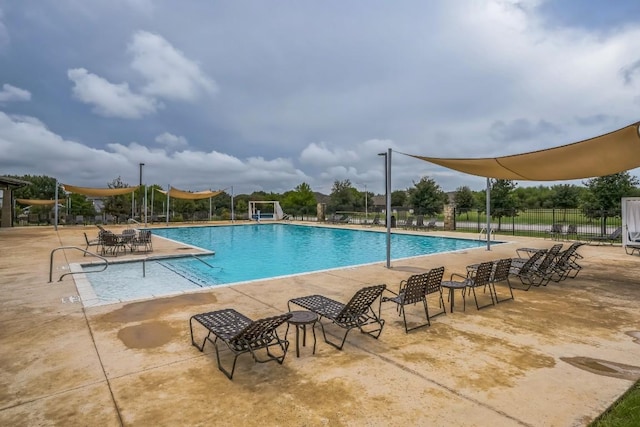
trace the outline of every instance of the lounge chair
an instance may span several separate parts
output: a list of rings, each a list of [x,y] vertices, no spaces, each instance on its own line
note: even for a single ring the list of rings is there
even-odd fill
[[[398,294],[386,288],[386,290],[395,296],[389,297],[382,297],[381,302],[392,302],[397,304],[399,314],[402,314],[406,333],[412,330],[425,326],[430,326],[430,318],[445,313],[442,295],[441,286],[442,277],[444,272],[444,267],[439,267],[426,273],[413,275],[406,280],[401,280]],[[425,323],[409,328],[407,323],[405,306],[408,305],[420,303],[421,301],[424,308],[426,319]],[[437,293],[439,298],[439,303],[442,311],[432,316],[429,315],[427,296],[432,293]]]
[[[384,325],[384,321],[371,307],[375,300],[379,298],[387,285],[382,284],[362,288],[354,294],[350,301],[346,304],[342,303],[321,295],[313,295],[292,299],[287,302],[290,312],[292,303],[320,315],[319,321],[325,341],[339,350],[343,348],[347,335],[352,329],[357,328],[363,333],[365,333],[377,339],[381,333]],[[324,323],[321,320],[325,318],[335,325],[346,330],[344,335],[340,344],[335,343],[327,339]],[[374,324],[374,329],[370,330],[365,330],[364,328]]]
[[[527,248],[520,248],[515,250],[520,257],[512,258],[511,267],[519,267],[528,261],[533,254],[537,252],[542,251],[546,252],[547,250],[543,249]],[[557,256],[562,248],[563,244],[559,243],[560,244],[555,244],[548,250]],[[520,252],[525,252],[528,256],[524,258]]]
[[[255,362],[262,363],[273,361],[282,364],[287,353],[289,342],[279,337],[276,329],[290,318],[291,314],[287,313],[254,321],[233,309],[225,309],[216,311],[194,315],[189,320],[192,344],[202,352],[208,339],[214,346],[218,367],[228,378],[232,380],[238,356],[247,352],[251,354]],[[222,350],[219,345],[220,340],[234,356],[233,362],[230,371],[222,366],[220,355]],[[201,345],[196,342],[194,336],[194,320],[202,325],[208,332]],[[279,348],[278,354],[274,354],[269,350],[274,347]],[[264,350],[267,355],[261,357],[257,354],[259,350]]]
[[[621,239],[622,233],[622,227],[620,226],[614,230],[611,234],[604,236],[587,236],[586,239],[590,245],[592,243],[602,244],[606,243],[611,244],[615,243]]]
[[[553,264],[553,271],[554,269],[552,280],[556,282],[559,282],[567,278],[575,278],[582,268],[582,266],[577,263],[577,259],[582,258],[582,256],[577,253],[577,249],[585,243],[580,242],[575,242],[567,249],[559,254]]]
[[[554,272],[554,264],[558,251],[554,250],[536,252],[526,263],[520,266],[512,266],[510,270],[510,276],[517,276],[520,280],[523,287],[515,287],[527,291],[533,286],[546,286],[553,276]]]

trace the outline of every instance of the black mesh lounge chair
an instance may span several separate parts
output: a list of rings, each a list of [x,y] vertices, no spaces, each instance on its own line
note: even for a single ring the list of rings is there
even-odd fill
[[[288,341],[279,337],[276,329],[290,318],[291,314],[287,313],[254,321],[231,308],[217,311],[194,315],[189,319],[192,344],[202,352],[207,340],[214,344],[218,367],[228,378],[232,380],[238,356],[245,353],[250,353],[256,363],[262,363],[274,361],[282,365],[288,349]],[[221,362],[220,355],[225,349],[220,346],[221,341],[234,356],[230,371],[224,368]],[[207,329],[208,333],[200,345],[194,340],[194,320]],[[270,348],[277,347],[278,354],[272,353]],[[258,352],[267,354],[259,357]]]
[[[384,325],[384,321],[371,307],[375,300],[379,298],[387,285],[382,284],[362,288],[358,291],[355,294],[347,304],[344,304],[321,295],[313,295],[292,299],[288,301],[289,310],[291,311],[291,304],[295,304],[319,315],[319,322],[326,342],[340,350],[343,348],[347,335],[352,329],[357,328],[363,333],[365,333],[377,339],[381,333]],[[342,329],[347,329],[340,344],[335,343],[327,339],[324,325],[321,319],[325,318]],[[373,331],[367,327],[374,325]],[[363,329],[366,325],[367,330]]]
[[[505,301],[514,299],[514,297],[509,279],[509,275],[511,267],[512,260],[510,258],[506,258],[495,261],[491,278],[491,283],[495,297],[497,303]],[[499,299],[496,288],[496,283],[506,283],[510,294],[510,297]]]
[[[621,239],[622,233],[622,227],[620,226],[614,230],[611,234],[603,236],[592,236],[586,237],[589,243],[605,244],[606,243],[611,244],[615,243]]]
[[[550,250],[542,252],[542,251],[536,253],[523,265],[519,267],[512,264],[510,275],[518,277],[522,283],[522,287],[515,287],[527,291],[533,286],[546,286],[554,274],[554,265],[558,251],[554,250]]]
[[[516,251],[519,256],[518,258],[512,258],[511,267],[519,267],[526,263],[532,255],[539,251],[542,251],[546,253],[547,249],[523,248],[516,249]],[[563,244],[559,243],[560,244],[555,244],[547,250],[557,255],[562,248]],[[523,251],[528,256],[522,256]]]
[[[402,314],[406,332],[425,326],[430,326],[430,318],[445,313],[444,308],[444,303],[442,297],[441,284],[444,267],[440,267],[432,270],[426,273],[413,275],[406,280],[401,281],[398,294],[388,289],[386,290],[395,296],[389,297],[382,297],[381,302],[394,302],[397,306],[399,314]],[[405,309],[406,305],[416,304],[421,302],[423,306],[427,322],[410,328],[408,328]],[[439,304],[442,310],[432,316],[429,315],[427,296],[432,293],[437,293],[439,298]]]
[[[583,257],[577,253],[577,249],[585,243],[579,242],[575,242],[567,249],[559,254],[553,264],[553,274],[552,281],[559,282],[568,278],[575,278],[582,268],[581,264],[578,264],[577,260]]]

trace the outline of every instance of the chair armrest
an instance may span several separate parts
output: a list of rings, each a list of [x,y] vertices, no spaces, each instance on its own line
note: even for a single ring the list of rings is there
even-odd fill
[[[466,276],[464,276],[460,274],[454,273],[452,273],[450,277],[450,281],[454,281],[454,277],[458,277],[462,279],[466,282],[466,280],[469,278]]]

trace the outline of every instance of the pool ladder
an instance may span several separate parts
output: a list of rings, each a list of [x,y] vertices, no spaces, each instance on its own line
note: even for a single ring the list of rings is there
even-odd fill
[[[487,238],[487,231],[486,227],[482,227],[482,228],[479,234],[478,239],[479,240],[486,240]],[[491,240],[495,240],[495,229],[493,228],[491,228],[490,232],[491,236]],[[483,239],[483,234],[486,237]]]
[[[109,263],[107,259],[102,256],[96,254],[76,246],[64,246],[53,249],[50,254],[49,282],[50,283],[52,282],[53,268],[53,261],[54,253],[59,250],[72,249],[81,251],[84,255],[88,255],[99,258],[105,263],[103,269],[99,270],[89,271],[69,272],[62,274],[58,280],[58,282],[62,281],[63,277],[79,273],[94,273],[101,272],[107,269]]]

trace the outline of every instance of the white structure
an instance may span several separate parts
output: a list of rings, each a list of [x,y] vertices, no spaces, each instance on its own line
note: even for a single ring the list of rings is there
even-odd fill
[[[622,243],[625,250],[627,245],[632,243],[637,245],[640,240],[640,197],[624,197],[622,200]]]
[[[249,205],[248,210],[249,218],[255,220],[259,222],[264,220],[273,221],[278,221],[284,219],[284,214],[280,205],[279,201],[249,201]],[[266,205],[272,205],[272,209],[269,210],[272,212],[263,213],[261,208]]]

